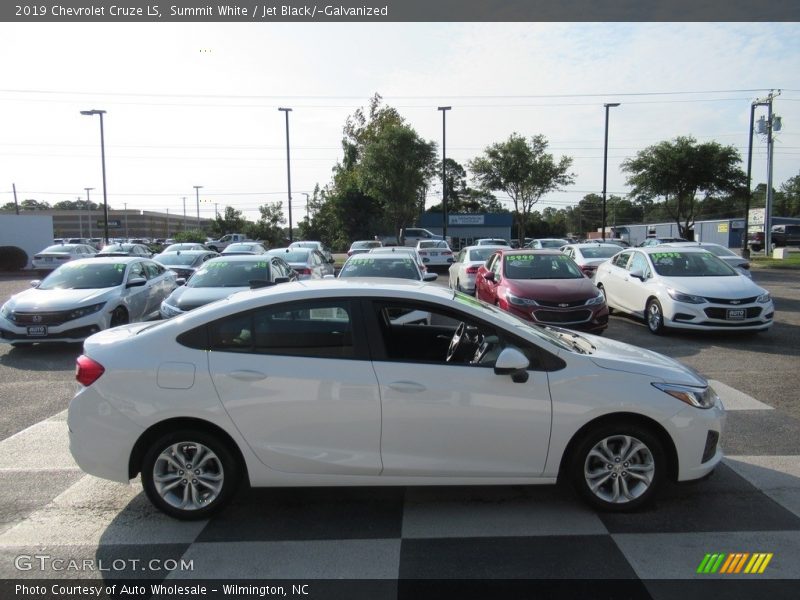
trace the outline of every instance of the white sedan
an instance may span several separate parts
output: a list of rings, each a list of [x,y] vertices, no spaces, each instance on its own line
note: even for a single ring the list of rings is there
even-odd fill
[[[99,331],[111,327],[158,317],[160,304],[177,286],[175,273],[152,260],[132,257],[110,257],[106,258],[91,258],[68,262],[54,271],[42,281],[32,281],[33,288],[12,296],[0,309],[0,340],[16,345],[49,342],[78,342]]]
[[[55,244],[44,249],[34,255],[31,261],[33,268],[43,274],[54,270],[60,266],[74,260],[93,257],[98,251],[94,248],[86,244]]]
[[[417,244],[416,249],[424,264],[429,267],[436,266],[448,266],[453,263],[453,253],[447,242],[443,240],[420,240]]]
[[[411,281],[368,279],[298,281],[238,294],[167,321],[121,327],[89,337],[77,362],[76,379],[81,384],[69,406],[70,451],[81,468],[92,475],[125,483],[140,473],[147,496],[163,512],[182,519],[204,519],[231,499],[242,479],[253,486],[442,485],[553,484],[559,477],[572,483],[588,503],[607,511],[633,510],[649,502],[666,480],[695,480],[706,476],[720,461],[725,410],[704,377],[669,357],[614,341],[560,329],[531,326],[494,307],[448,289]],[[429,322],[397,324],[393,318],[419,309],[432,314]]]
[[[593,243],[583,243],[571,244],[561,247],[561,251],[571,258],[588,278],[593,278],[598,266],[620,251],[620,246],[610,243]]]
[[[650,331],[657,334],[668,328],[695,329],[709,331],[763,331],[772,326],[774,315],[774,304],[768,292],[708,251],[695,247],[669,247],[651,246],[625,250],[600,265],[595,276],[595,284],[605,294],[608,307],[644,318]]]
[[[488,258],[492,256],[497,249],[510,249],[509,245],[481,245],[479,246],[468,246],[460,250],[455,260],[449,269],[449,273],[448,286],[452,289],[473,295],[475,294],[475,280],[479,267],[486,262]]]

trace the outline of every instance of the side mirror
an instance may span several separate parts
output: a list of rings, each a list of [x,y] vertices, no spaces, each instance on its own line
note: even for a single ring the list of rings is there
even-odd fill
[[[274,281],[275,284],[286,283],[290,281],[289,277],[283,276],[279,277],[276,277]]]
[[[330,274],[326,274],[321,278],[324,279],[335,279],[336,277],[334,275]]]
[[[431,272],[426,272],[424,273],[423,274],[423,281],[429,282],[432,281],[436,281],[438,278],[438,274]]]
[[[502,350],[496,361],[494,369],[495,374],[500,375],[511,375],[512,379],[515,383],[525,383],[528,379],[527,369],[530,363],[525,355],[519,350],[513,347],[509,347]]]
[[[495,276],[493,272],[488,272],[483,275],[483,276],[486,281],[493,282],[495,281]]]
[[[329,264],[335,264],[336,260],[334,257],[331,257],[328,261]]]
[[[186,279],[184,278],[180,278],[180,277],[176,279],[176,283],[178,286],[182,286],[186,284]]]
[[[643,282],[645,278],[644,273],[641,269],[634,269],[630,272],[630,276],[635,278]]]
[[[147,281],[145,278],[138,277],[130,279],[126,285],[126,288],[141,287],[146,285]]]
[[[30,282],[30,286],[33,288],[37,288],[40,286],[41,282],[41,280],[31,280]]]

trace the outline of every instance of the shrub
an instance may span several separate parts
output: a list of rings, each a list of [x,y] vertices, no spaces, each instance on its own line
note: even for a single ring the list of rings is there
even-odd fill
[[[18,271],[24,268],[28,262],[28,254],[22,249],[15,246],[0,246],[0,271]]]

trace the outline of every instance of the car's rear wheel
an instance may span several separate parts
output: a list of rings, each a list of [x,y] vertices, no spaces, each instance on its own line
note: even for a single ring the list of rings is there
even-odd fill
[[[645,313],[645,319],[649,330],[655,334],[663,334],[666,328],[664,324],[663,310],[660,303],[657,299],[652,299],[647,302]]]
[[[129,323],[129,317],[128,313],[125,308],[121,307],[115,308],[111,315],[110,327],[114,327],[127,324]]]
[[[215,435],[202,431],[183,430],[166,434],[155,441],[145,455],[141,466],[142,482],[146,493],[153,504],[168,515],[184,520],[203,519],[220,509],[231,499],[239,482],[241,470],[229,447]]]
[[[635,510],[652,501],[666,473],[666,455],[661,441],[646,428],[632,423],[603,425],[588,433],[578,445],[572,459],[572,481],[578,492],[589,504],[604,511],[619,512]]]

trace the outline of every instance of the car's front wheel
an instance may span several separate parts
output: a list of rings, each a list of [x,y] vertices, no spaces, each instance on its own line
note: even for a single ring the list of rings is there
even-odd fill
[[[627,424],[604,425],[591,431],[577,446],[572,462],[572,481],[577,490],[589,504],[604,511],[617,512],[636,510],[652,500],[665,476],[666,466],[666,455],[661,441],[647,429],[633,423]]]
[[[229,447],[215,435],[204,431],[183,430],[169,433],[156,440],[145,454],[141,468],[143,486],[148,497],[155,506],[170,516],[185,520],[203,519],[220,509],[231,499],[239,482],[241,470]]]
[[[645,317],[648,328],[653,334],[663,334],[666,328],[664,322],[663,310],[660,302],[656,299],[652,299],[646,304]]]
[[[115,308],[111,315],[110,327],[114,327],[127,324],[129,323],[129,316],[127,311],[124,307],[120,306]]]

